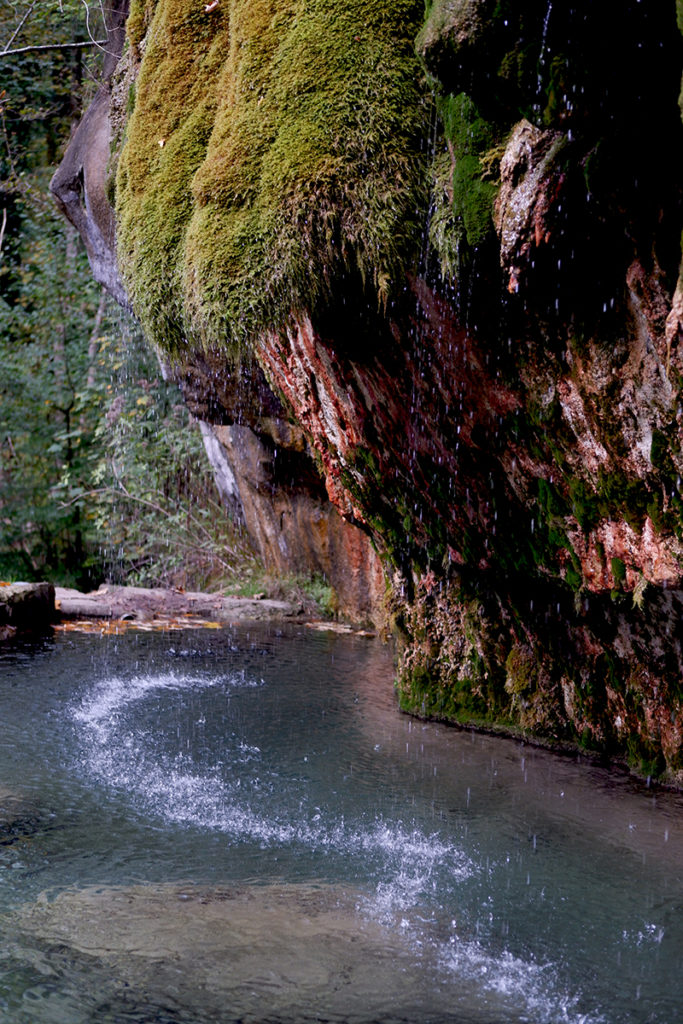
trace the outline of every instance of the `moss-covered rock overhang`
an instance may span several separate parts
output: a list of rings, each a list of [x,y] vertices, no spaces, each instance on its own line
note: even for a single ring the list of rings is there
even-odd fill
[[[211,11],[183,0],[134,3],[128,28],[132,55],[141,61],[116,180],[120,260],[141,320],[156,344],[187,362],[203,347],[212,365],[254,339],[269,379],[305,429],[335,500],[369,528],[392,568],[400,568],[398,622],[406,637],[400,688],[405,708],[438,717],[498,725],[631,756],[636,762],[683,777],[682,654],[678,632],[683,522],[680,408],[681,336],[672,301],[680,259],[681,191],[677,161],[682,132],[676,102],[682,70],[672,6],[620,3],[620,44],[603,49],[610,32],[609,5],[488,2],[484,0],[433,0],[424,16],[422,5],[383,3],[221,3]],[[436,95],[441,127],[430,133],[431,93]]]
[[[216,6],[193,0],[133,0],[128,24],[129,46],[141,63],[117,171],[116,190],[119,259],[134,306],[149,337],[170,354],[200,347],[227,350],[269,328],[281,329],[295,311],[310,311],[325,303],[341,277],[356,276],[374,304],[388,302],[414,268],[427,208],[425,143],[431,103],[413,46],[424,8],[413,0],[222,0]]]

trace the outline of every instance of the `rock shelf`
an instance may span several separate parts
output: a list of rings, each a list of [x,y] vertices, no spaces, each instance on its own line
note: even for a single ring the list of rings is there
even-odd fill
[[[296,618],[303,615],[303,607],[290,602],[259,598],[245,598],[214,593],[188,592],[176,589],[159,589],[104,585],[96,591],[86,594],[71,589],[58,587],[55,592],[57,612],[61,620],[100,619],[144,623],[159,620],[189,617],[212,621],[222,624],[246,620],[267,620],[281,618]]]

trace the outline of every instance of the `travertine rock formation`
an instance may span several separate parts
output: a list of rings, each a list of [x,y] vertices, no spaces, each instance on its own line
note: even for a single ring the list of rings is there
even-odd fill
[[[201,418],[226,493],[271,561],[324,567],[352,613],[367,615],[380,590],[370,539],[382,558],[401,647],[399,684],[402,706],[416,713],[513,731],[628,758],[637,769],[683,782],[683,519],[680,387],[683,373],[681,255],[681,43],[674,2],[613,4],[450,0],[382,0],[222,0],[210,12],[194,0],[134,0],[122,62],[112,78],[110,189],[115,195],[119,269],[137,316]]]

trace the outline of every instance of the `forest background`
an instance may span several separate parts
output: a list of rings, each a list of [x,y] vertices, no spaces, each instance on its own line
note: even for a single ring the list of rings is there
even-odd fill
[[[264,575],[245,538],[220,505],[197,426],[193,424],[176,388],[167,384],[137,328],[93,280],[79,235],[58,212],[48,184],[74,129],[97,88],[105,34],[98,0],[0,0],[0,545],[0,580],[47,580],[88,590],[105,581],[205,589],[223,586],[238,594],[263,589]]]

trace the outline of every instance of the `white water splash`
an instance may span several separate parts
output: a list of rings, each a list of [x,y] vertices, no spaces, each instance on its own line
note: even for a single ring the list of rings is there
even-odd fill
[[[640,946],[644,944],[648,944],[661,945],[666,933],[665,929],[662,925],[655,923],[645,923],[643,929],[632,932],[624,931],[623,936],[624,942],[631,945]]]
[[[93,729],[101,730],[105,736],[114,724],[114,717],[132,704],[144,699],[152,693],[167,690],[175,690],[179,691],[213,687],[222,682],[228,690],[246,687],[255,687],[262,684],[242,674],[234,674],[223,678],[192,676],[168,671],[160,674],[137,676],[129,678],[113,677],[101,681],[73,712],[72,716],[75,721]]]
[[[538,1024],[607,1024],[604,1016],[596,1011],[583,1011],[579,1009],[579,997],[563,990],[556,966],[551,963],[542,964],[515,956],[505,950],[493,956],[476,941],[461,940],[453,935],[447,946],[441,950],[440,960],[443,971],[462,982],[466,980],[476,984],[512,1008],[524,1004],[527,1015],[521,1019]]]
[[[280,780],[266,769],[244,781],[238,771],[227,777],[223,767],[226,761],[231,769],[258,764],[260,749],[234,735],[225,737],[223,762],[197,772],[190,757],[178,753],[170,759],[157,753],[152,733],[137,725],[133,729],[124,711],[157,692],[174,690],[180,693],[221,685],[227,691],[262,685],[241,674],[218,678],[166,673],[124,679],[115,677],[102,681],[71,715],[74,721],[85,728],[81,763],[84,769],[108,786],[130,793],[149,813],[160,814],[169,822],[220,831],[234,840],[254,841],[266,846],[298,843],[310,850],[328,849],[355,856],[380,854],[386,859],[399,861],[403,875],[412,870],[410,888],[430,876],[435,866],[447,864],[452,878],[465,878],[472,872],[472,864],[460,849],[432,835],[378,818],[368,824],[349,826],[341,819],[327,824],[317,808],[315,813],[279,821],[275,812],[262,816],[249,800],[249,793],[273,790]]]
[[[315,809],[306,815],[304,798],[297,814],[277,817],[277,805],[269,796],[276,795],[280,780],[262,766],[260,749],[237,735],[226,735],[222,762],[199,771],[188,754],[160,755],[153,732],[125,713],[137,702],[168,690],[182,694],[217,685],[229,691],[261,685],[242,675],[220,678],[164,673],[125,679],[103,680],[72,714],[73,721],[83,729],[81,767],[103,784],[130,794],[138,808],[172,823],[223,833],[228,842],[252,842],[267,848],[301,845],[307,852],[328,851],[365,861],[366,874],[381,879],[359,905],[360,911],[390,928],[398,926],[416,950],[438,965],[440,978],[468,991],[473,1002],[481,992],[484,1002],[520,1024],[606,1024],[601,1016],[578,1012],[578,998],[563,993],[557,970],[551,965],[540,965],[507,952],[490,953],[477,940],[461,939],[454,929],[451,936],[436,938],[439,928],[424,898],[438,893],[439,879],[448,878],[450,887],[464,882],[480,870],[460,847],[439,835],[379,817],[351,824]],[[240,770],[250,765],[249,776]]]

